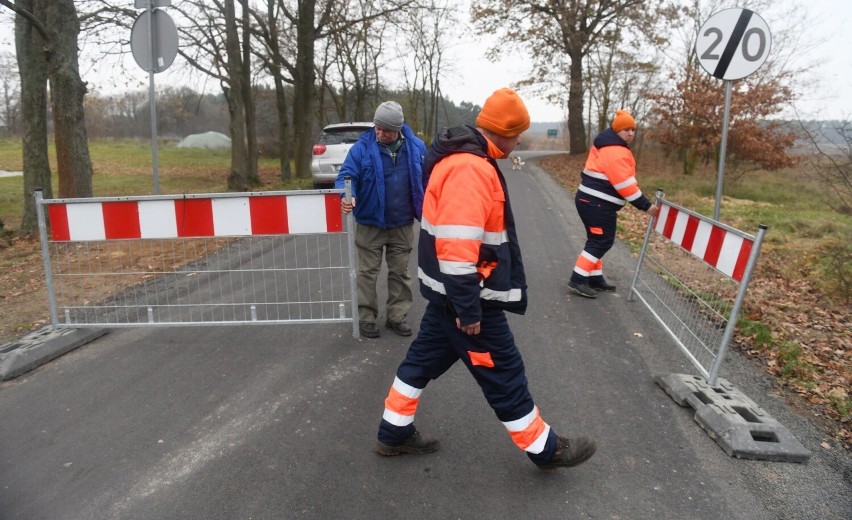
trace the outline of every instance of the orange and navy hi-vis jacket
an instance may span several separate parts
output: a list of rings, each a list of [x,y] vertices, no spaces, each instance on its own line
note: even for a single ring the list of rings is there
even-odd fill
[[[505,181],[494,158],[501,152],[473,127],[461,126],[442,130],[436,137],[427,155],[426,164],[428,183],[424,200],[418,251],[419,259],[418,275],[422,295],[429,301],[441,305],[449,304],[464,326],[481,321],[481,305],[488,305],[521,314],[525,312],[527,303],[525,273]]]
[[[611,128],[602,132],[595,138],[593,147],[589,152],[581,178],[581,183],[578,190],[586,195],[611,203],[614,210],[620,210],[624,205],[626,200],[639,209],[645,211],[651,207],[651,202],[642,194],[635,177],[636,166],[634,157],[626,142],[622,139]]]

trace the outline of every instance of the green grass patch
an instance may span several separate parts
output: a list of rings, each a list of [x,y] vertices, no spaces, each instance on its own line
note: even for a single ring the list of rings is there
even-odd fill
[[[778,344],[778,354],[777,359],[780,372],[783,379],[798,382],[813,382],[816,369],[804,359],[802,349],[798,344],[788,341]]]
[[[720,221],[744,232],[757,235],[758,225],[767,225],[766,243],[794,257],[808,251],[822,250],[827,243],[848,242],[852,231],[852,216],[833,211],[829,204],[838,205],[833,192],[824,188],[805,163],[796,167],[773,172],[756,171],[733,175],[726,174],[723,184],[723,197],[720,203]],[[706,165],[689,176],[672,173],[656,150],[646,149],[643,154],[644,162],[639,163],[639,181],[646,193],[652,195],[657,186],[664,190],[666,199],[711,218],[714,214],[717,173],[712,165]]]
[[[154,195],[153,155],[150,141],[103,139],[89,141],[89,150],[93,166],[93,196],[100,197]],[[227,179],[230,169],[231,158],[229,149],[212,149],[178,148],[173,140],[158,143],[157,173],[160,194],[217,193],[227,191]],[[4,222],[6,230],[18,229],[23,213],[23,177],[0,177],[0,219]],[[280,180],[279,160],[263,158],[259,162],[261,184],[256,191],[286,191],[312,188],[311,178],[293,179],[287,182]],[[22,151],[20,139],[0,138],[0,170],[17,171],[22,170]],[[53,173],[52,184],[53,193],[58,194],[58,182],[53,145],[50,141],[49,154]]]
[[[766,349],[772,346],[774,342],[770,328],[764,322],[753,320],[741,315],[737,325],[743,335],[751,338],[753,347],[760,349]]]

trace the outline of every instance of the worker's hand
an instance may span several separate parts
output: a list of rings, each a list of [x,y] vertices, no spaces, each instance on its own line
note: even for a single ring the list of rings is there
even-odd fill
[[[342,210],[344,213],[348,213],[352,211],[356,204],[356,200],[353,196],[350,203],[346,198],[341,198],[341,206]]]
[[[459,318],[456,318],[457,327],[465,333],[471,335],[477,335],[480,331],[480,321],[466,326],[462,326]]]
[[[655,217],[659,215],[660,208],[656,205],[653,205],[648,211],[649,214],[653,217]]]

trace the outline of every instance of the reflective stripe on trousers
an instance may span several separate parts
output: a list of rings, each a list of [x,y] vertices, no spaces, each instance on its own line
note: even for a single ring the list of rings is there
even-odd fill
[[[583,250],[577,259],[570,280],[577,283],[585,283],[603,279],[603,256],[613,247],[617,226],[617,211],[607,204],[585,194],[578,192],[575,198],[575,204],[579,215],[585,227],[587,239]]]
[[[386,407],[378,434],[379,441],[391,445],[403,443],[415,430],[414,418],[423,390],[430,381],[438,378],[459,360],[463,362],[479,385],[488,402],[516,445],[536,463],[549,462],[556,447],[556,434],[541,417],[528,390],[523,361],[503,311],[486,307],[482,309],[483,316],[479,335],[467,335],[458,329],[452,312],[445,307],[430,303],[426,308],[417,337],[410,346],[405,359],[398,368],[394,383],[385,402]],[[466,395],[459,398],[474,399],[474,395]]]

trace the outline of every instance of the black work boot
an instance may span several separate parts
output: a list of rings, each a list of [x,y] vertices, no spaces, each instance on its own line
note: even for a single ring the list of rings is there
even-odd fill
[[[571,439],[559,436],[557,439],[557,447],[552,459],[550,462],[538,466],[539,469],[548,470],[578,466],[588,460],[596,451],[596,444],[594,440],[586,437],[579,437]]]
[[[376,338],[380,337],[380,332],[378,327],[375,323],[371,322],[360,322],[359,325],[360,334],[368,338]]]
[[[581,296],[588,298],[597,298],[597,293],[586,283],[577,283],[570,280],[568,286],[569,291]]]
[[[402,454],[416,454],[418,455],[431,453],[437,451],[440,447],[440,443],[437,439],[421,435],[419,431],[415,431],[405,442],[400,445],[390,445],[378,442],[373,450],[380,455],[385,456],[396,456]]]
[[[612,292],[616,291],[616,286],[610,284],[604,279],[599,280],[601,281],[590,282],[589,285],[593,290],[600,292]]]

